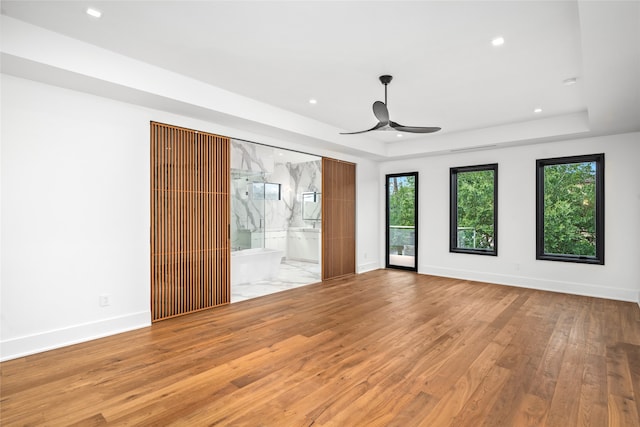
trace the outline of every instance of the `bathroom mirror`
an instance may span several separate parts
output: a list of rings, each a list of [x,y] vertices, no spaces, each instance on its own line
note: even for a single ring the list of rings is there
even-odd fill
[[[315,192],[309,192],[305,193],[302,193],[302,220],[319,221],[321,218],[321,193]]]

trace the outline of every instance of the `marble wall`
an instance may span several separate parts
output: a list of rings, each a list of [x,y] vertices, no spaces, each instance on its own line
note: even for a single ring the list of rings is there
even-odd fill
[[[319,227],[319,221],[304,221],[302,217],[302,194],[306,192],[321,192],[321,158],[314,156],[232,139],[231,144],[231,241],[233,250],[243,249],[260,245],[260,234],[264,240],[264,232],[276,236],[276,232],[284,232],[293,227]],[[260,183],[280,184],[280,200],[264,199]]]

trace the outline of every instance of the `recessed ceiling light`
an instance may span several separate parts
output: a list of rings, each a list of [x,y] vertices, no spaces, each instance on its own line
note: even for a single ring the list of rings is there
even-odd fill
[[[399,132],[396,136],[399,138],[403,137],[404,136],[400,133]]]
[[[309,103],[311,104],[315,104],[313,105],[317,104],[318,101],[316,99],[312,98],[313,99],[309,99]]]
[[[542,112],[542,109],[540,108],[535,108],[533,112],[537,114]]]
[[[492,40],[491,42],[493,46],[499,46],[503,45],[505,41],[503,37],[497,37],[493,39]]]
[[[567,86],[573,85],[577,83],[577,78],[568,78],[563,81],[563,83],[566,87]]]
[[[95,18],[100,18],[102,14],[102,12],[96,9],[92,8],[87,8],[86,11],[87,14]]]

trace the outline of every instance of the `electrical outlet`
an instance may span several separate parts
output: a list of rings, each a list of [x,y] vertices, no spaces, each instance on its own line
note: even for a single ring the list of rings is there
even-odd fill
[[[101,307],[105,307],[110,305],[110,295],[104,294],[99,296],[99,306]]]

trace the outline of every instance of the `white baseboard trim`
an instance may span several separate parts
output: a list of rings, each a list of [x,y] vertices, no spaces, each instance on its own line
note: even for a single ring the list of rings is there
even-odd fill
[[[358,273],[358,274],[363,273],[370,271],[372,271],[380,268],[379,264],[376,262],[371,262],[367,263],[359,264],[357,269]]]
[[[519,276],[444,268],[440,267],[427,265],[420,268],[419,273],[482,282],[547,291],[594,297],[631,302],[637,302],[640,306],[640,292],[628,289],[609,287],[604,287],[598,285],[564,281],[558,281]]]
[[[151,315],[150,311],[145,311],[83,324],[11,339],[0,342],[0,362],[25,356],[100,338],[149,326],[151,325]]]

